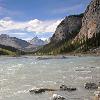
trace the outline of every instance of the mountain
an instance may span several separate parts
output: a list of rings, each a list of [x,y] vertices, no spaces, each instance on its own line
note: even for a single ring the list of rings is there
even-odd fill
[[[100,0],[92,0],[88,6],[84,14],[84,16],[82,20],[82,26],[80,31],[76,37],[75,38],[73,42],[76,43],[74,42],[79,42],[78,45],[79,45],[78,50],[80,50],[80,49],[84,51],[87,51],[93,49],[99,48],[100,44]]]
[[[79,14],[81,15],[72,15],[65,18],[57,27],[55,32],[51,38],[50,41],[50,43],[44,46],[44,47],[37,51],[39,54],[57,54],[61,53],[62,49],[66,47],[67,42],[74,38],[75,38],[76,34],[77,35],[81,28],[82,24],[82,22],[83,14]]]
[[[81,15],[72,15],[67,17],[60,23],[56,29],[56,30],[52,37],[51,38],[51,42],[56,41],[57,42],[65,39],[68,40],[69,40],[75,37],[78,33],[79,32],[82,25],[82,22],[83,14],[79,14]]]
[[[51,38],[51,42],[36,52],[38,54],[59,54],[73,52],[91,52],[99,48],[100,46],[100,0],[92,0],[88,6],[85,12],[83,13],[85,14],[76,15],[72,15],[68,17],[65,18],[58,26],[54,34]],[[98,52],[96,51],[95,51],[96,53]]]
[[[19,49],[23,49],[29,46],[31,44],[27,42],[27,41],[19,39],[15,37],[10,37],[9,35],[5,34],[1,34],[0,37],[0,44],[2,45],[9,46]]]
[[[34,37],[31,41],[30,39],[29,43],[37,47],[38,46],[42,46],[48,43],[48,41],[44,41],[40,39],[36,36],[37,37]]]

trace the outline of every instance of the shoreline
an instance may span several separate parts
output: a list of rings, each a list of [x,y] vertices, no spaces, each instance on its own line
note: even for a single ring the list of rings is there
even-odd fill
[[[36,57],[34,56],[43,57],[47,56],[51,57],[55,57],[59,56],[57,57],[62,56],[66,56],[64,57],[68,56],[72,56],[85,57],[89,57],[87,56],[94,57],[99,57],[100,56],[100,52],[99,54],[93,53],[67,53],[65,54],[50,55],[41,55],[29,54],[16,56],[8,55],[0,55],[1,58],[2,56],[5,57],[19,57],[28,56],[32,56]]]

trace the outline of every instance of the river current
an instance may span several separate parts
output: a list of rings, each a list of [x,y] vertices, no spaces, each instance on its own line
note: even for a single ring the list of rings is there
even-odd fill
[[[96,83],[100,82],[100,57],[88,57],[90,56],[85,57],[69,56],[65,58],[67,59],[48,59],[40,60],[33,56],[29,56],[25,57],[26,56],[18,57],[5,57],[1,56],[0,59],[0,100],[50,100],[53,94],[56,93],[63,96],[68,100],[91,100],[92,97],[95,90],[88,90],[84,89],[84,83],[89,82],[96,82]],[[42,94],[37,95],[29,93],[29,90],[36,87],[43,87],[47,88],[58,89],[61,84],[64,84],[68,86],[76,87],[77,89],[77,90],[72,92],[64,91],[46,92]]]

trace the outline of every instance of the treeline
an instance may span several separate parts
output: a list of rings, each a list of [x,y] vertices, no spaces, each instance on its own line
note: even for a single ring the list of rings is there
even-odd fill
[[[88,38],[88,35],[87,37],[83,36],[83,37],[76,40],[70,39],[72,40],[67,41],[66,39],[58,42],[52,42],[46,45],[40,49],[36,52],[35,53],[35,54],[42,55],[46,54],[49,55],[53,55],[66,53],[75,52],[86,52],[92,49],[98,48],[100,45],[100,33],[95,33],[97,34],[94,34],[92,38]]]
[[[1,45],[0,43],[0,55],[24,55],[25,53],[25,52],[17,49],[13,47],[9,46]]]

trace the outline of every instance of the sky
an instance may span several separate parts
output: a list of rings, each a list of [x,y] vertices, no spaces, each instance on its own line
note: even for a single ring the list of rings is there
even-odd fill
[[[87,6],[90,2],[92,0],[0,0],[0,34],[7,34],[13,37],[21,38],[22,39],[26,40],[30,40],[34,37],[37,36],[42,39],[44,40],[50,37],[54,34],[55,31],[57,26],[64,18],[64,17],[75,14],[79,14],[84,12]]]

